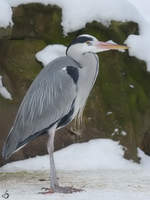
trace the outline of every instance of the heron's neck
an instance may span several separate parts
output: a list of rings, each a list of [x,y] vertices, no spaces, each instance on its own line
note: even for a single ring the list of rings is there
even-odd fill
[[[66,54],[69,56],[74,60],[79,63],[81,67],[84,67],[88,65],[95,64],[97,65],[98,58],[96,54],[92,53],[82,53],[79,51],[70,51]]]

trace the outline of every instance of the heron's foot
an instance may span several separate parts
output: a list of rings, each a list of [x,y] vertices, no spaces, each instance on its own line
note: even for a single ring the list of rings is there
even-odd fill
[[[81,192],[84,190],[80,189],[79,189],[71,187],[66,187],[56,186],[53,188],[42,188],[42,190],[46,190],[44,192],[40,192],[40,194],[45,194],[60,193],[64,193],[66,194],[69,193],[67,194],[77,192]]]

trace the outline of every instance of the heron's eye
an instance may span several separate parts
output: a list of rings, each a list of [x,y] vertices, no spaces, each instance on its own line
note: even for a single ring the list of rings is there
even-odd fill
[[[90,46],[93,44],[89,41],[86,41],[86,43],[89,47]]]

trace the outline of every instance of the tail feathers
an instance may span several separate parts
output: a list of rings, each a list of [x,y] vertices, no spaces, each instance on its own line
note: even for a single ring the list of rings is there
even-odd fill
[[[11,154],[7,152],[7,146],[6,148],[7,144],[5,142],[2,150],[2,155],[3,159],[7,160],[11,155]]]
[[[16,151],[17,143],[17,142],[16,138],[15,138],[12,130],[11,130],[4,144],[2,151],[2,157],[6,160]]]
[[[44,129],[40,131],[28,136],[29,137],[24,138],[20,138],[20,131],[18,132],[17,130],[11,129],[11,130],[4,144],[2,152],[2,157],[6,160],[11,157],[11,155],[22,148],[27,144],[36,138],[42,135],[47,133],[47,129],[49,129],[47,128],[45,129]]]

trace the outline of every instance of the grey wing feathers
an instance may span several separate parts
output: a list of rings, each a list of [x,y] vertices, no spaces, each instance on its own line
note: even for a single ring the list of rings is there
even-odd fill
[[[76,63],[75,63],[70,59],[66,57],[62,57],[51,62],[48,66],[43,69],[33,82],[26,94],[21,104],[13,126],[9,134],[3,150],[3,155],[6,159],[10,155],[15,151],[16,151],[17,145],[23,141],[37,132],[39,132],[49,127],[50,125],[55,123],[68,113],[70,111],[72,104],[76,97],[76,86],[71,78],[64,69],[67,67],[66,64],[72,65],[76,67]]]

